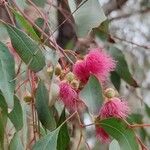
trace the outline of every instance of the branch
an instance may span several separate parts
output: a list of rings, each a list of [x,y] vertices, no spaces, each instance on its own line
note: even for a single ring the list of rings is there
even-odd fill
[[[30,19],[29,18],[17,5],[15,2],[15,0],[13,0],[13,3],[17,10],[23,15],[26,20],[27,18],[27,20],[31,25],[35,26],[37,30],[43,34],[43,36],[45,36],[50,42],[52,47],[57,50],[58,49],[64,56],[65,57],[66,57],[71,64],[75,64],[73,62],[64,51],[64,49],[63,49],[58,45],[57,44],[55,41],[52,41],[50,36],[48,35],[40,28]]]
[[[124,18],[122,19],[127,18],[134,15],[138,15],[150,12],[150,9],[148,8],[149,9],[139,10],[132,13],[125,14],[112,18],[109,19],[109,21],[118,20]]]
[[[135,43],[126,39],[118,37],[114,35],[112,35],[112,37],[121,41],[123,41],[127,43],[129,43],[136,46],[141,47],[145,49],[150,49],[150,46],[141,45],[137,43]]]
[[[109,15],[112,11],[119,9],[128,1],[126,0],[110,0],[108,3],[104,4],[103,9],[105,13],[105,15]]]

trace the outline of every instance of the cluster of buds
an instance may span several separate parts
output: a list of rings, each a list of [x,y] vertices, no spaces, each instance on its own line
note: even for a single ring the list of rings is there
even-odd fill
[[[59,85],[60,89],[60,96],[59,94],[60,99],[64,104],[66,107],[67,108],[72,111],[79,109],[79,108],[82,104],[81,100],[79,100],[78,92],[79,92],[80,81],[78,80],[72,72],[68,72],[64,77],[64,78],[60,83]]]

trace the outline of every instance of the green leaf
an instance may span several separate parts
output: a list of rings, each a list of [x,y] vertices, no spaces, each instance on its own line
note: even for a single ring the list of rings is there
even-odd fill
[[[31,24],[21,15],[17,12],[15,11],[14,13],[17,21],[22,28],[25,29],[26,33],[28,33],[29,36],[33,38],[31,39],[37,40],[35,41],[40,41],[39,37],[38,36],[34,30]]]
[[[107,118],[109,119],[105,119],[99,122],[99,126],[100,126],[110,135],[117,140],[121,148],[121,150],[139,150],[139,147],[134,133],[133,129],[129,128],[128,126],[123,120],[114,118]]]
[[[112,72],[111,73],[111,78],[110,76],[111,80],[111,81],[116,89],[119,91],[120,90],[121,80],[120,76],[114,71]]]
[[[43,18],[38,18],[35,20],[35,24],[40,28],[43,30],[43,28],[45,21]],[[37,31],[37,29],[34,25],[33,27],[35,31],[39,38],[40,36],[41,38],[42,33],[41,32],[40,33],[38,29]],[[43,36],[43,38],[44,38],[44,37]]]
[[[14,95],[14,107],[12,111],[8,114],[9,118],[13,124],[17,131],[20,131],[18,130],[22,129],[23,125],[23,114],[21,105],[19,100],[16,95],[15,97]]]
[[[109,36],[109,22],[110,21],[106,20],[105,21],[101,23],[101,25],[93,30],[96,35],[103,41],[107,41]]]
[[[5,25],[6,27],[8,32],[11,39],[12,44],[16,51],[23,61],[27,64],[29,68],[35,72],[37,72],[41,70],[45,65],[45,59],[42,53],[40,48],[39,47],[30,37],[20,30],[10,25],[6,24]]]
[[[6,103],[4,98],[0,90],[0,149],[4,149],[4,139],[5,129],[7,121],[7,117],[8,111],[7,103]]]
[[[69,134],[67,126],[67,123],[66,123],[62,126],[61,127],[58,135],[57,146],[57,150],[66,150],[69,144],[70,140]],[[64,110],[63,110],[61,115],[57,126],[61,125],[66,119],[65,112],[65,107]]]
[[[101,106],[103,101],[102,88],[100,84],[98,79],[93,75],[91,75],[89,79],[89,80],[85,86],[81,91],[79,94],[80,99],[83,100],[83,101],[87,106],[90,112],[93,114],[97,115]]]
[[[148,136],[149,138],[147,131],[143,128],[141,128],[139,132],[140,132],[140,138],[141,138],[144,143],[146,139]]]
[[[1,42],[0,43],[0,89],[2,92],[9,107],[12,107],[13,105],[13,98],[15,87],[15,80],[13,80],[15,77],[15,64],[14,60],[7,47]]]
[[[32,0],[37,6],[44,7],[46,2],[48,1],[46,0]]]
[[[150,108],[146,103],[145,105],[145,109],[148,116],[149,118],[150,116]]]
[[[143,116],[140,114],[136,114],[134,113],[130,115],[127,119],[129,123],[134,124],[132,123],[142,124],[142,122]]]
[[[48,105],[49,97],[48,92],[45,86],[43,81],[39,81],[38,87],[35,95],[36,99],[36,107],[38,115],[38,117],[44,127],[50,130],[55,128],[56,125],[55,120],[53,114],[51,110],[49,110]]]
[[[4,97],[1,91],[0,92],[0,107],[1,111],[0,112],[7,115],[8,113],[8,107]]]
[[[52,147],[53,150],[57,150],[57,141],[60,128],[57,128],[57,129],[51,132],[42,138],[38,141],[37,141],[33,147],[33,150],[50,150]]]
[[[9,150],[24,150],[21,140],[20,136],[19,138],[19,133],[15,133],[12,139],[11,140],[9,147]]]
[[[130,85],[136,87],[138,87],[138,84],[137,83],[132,76],[130,72],[125,58],[122,52],[118,48],[114,47],[110,47],[110,52],[111,54],[117,62],[117,66],[115,72],[125,81]]]
[[[8,37],[9,37],[6,29],[2,22],[0,22],[0,41],[6,43],[8,41]]]
[[[106,21],[106,17],[98,0],[87,0],[89,1],[84,2],[86,1],[80,2],[82,3],[78,6],[81,7],[76,10],[74,14],[73,14],[76,25],[77,33],[79,37],[83,37],[87,35],[93,28],[98,27],[105,19]]]
[[[130,115],[127,119],[127,121],[131,124],[143,124],[143,120],[142,122],[143,118],[144,117],[140,114],[136,114],[134,113]],[[139,129],[139,133],[142,140],[145,141],[146,137],[148,137],[146,130],[142,127]]]

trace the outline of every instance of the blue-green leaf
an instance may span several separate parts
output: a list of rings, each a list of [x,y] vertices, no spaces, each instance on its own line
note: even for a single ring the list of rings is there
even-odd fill
[[[83,100],[83,101],[87,106],[90,112],[93,114],[97,115],[101,106],[103,101],[102,88],[100,83],[98,79],[93,75],[91,75],[89,79],[89,80],[85,86],[81,91],[79,94],[80,99]]]
[[[33,0],[33,1],[37,6],[44,7],[46,2],[48,1],[46,0]]]
[[[106,21],[106,17],[98,0],[89,0],[87,1],[82,1],[78,8],[73,15],[74,17],[74,21],[75,19],[77,33],[79,37],[83,37],[87,35],[93,28],[98,27],[105,19]],[[71,2],[69,2],[69,3],[71,7]],[[72,8],[72,12],[74,11]]]
[[[15,87],[15,80],[13,80],[15,77],[15,64],[13,56],[11,55],[7,47],[1,42],[0,43],[0,89],[2,92],[9,107],[12,107],[13,105],[13,98]]]
[[[40,39],[34,30],[32,26],[22,15],[15,11],[14,13],[17,21],[22,28],[26,31],[31,38],[37,41],[40,41]]]
[[[30,37],[20,30],[10,25],[6,24],[5,25],[6,27],[10,37],[12,44],[16,51],[23,61],[27,64],[29,68],[35,72],[37,72],[41,70],[45,65],[45,59],[37,43],[36,44]]]
[[[57,150],[57,141],[60,128],[57,128],[57,129],[51,132],[42,138],[38,141],[37,141],[33,147],[33,150],[48,150],[52,149],[53,150]]]
[[[122,52],[118,48],[114,47],[110,47],[110,53],[114,58],[117,62],[117,66],[115,72],[125,81],[130,85],[136,87],[138,87],[138,84],[137,83],[132,76],[130,72],[125,58]]]
[[[7,121],[7,117],[8,111],[7,103],[6,103],[4,98],[0,90],[0,149],[4,149],[4,135]]]
[[[13,124],[17,131],[20,131],[18,130],[22,129],[23,125],[23,114],[21,105],[19,100],[15,95],[14,98],[14,106],[13,110],[9,113],[9,118]]]
[[[114,118],[110,118],[106,119],[99,121],[99,126],[103,128],[107,133],[117,140],[120,146],[121,150],[139,150],[139,146],[136,138],[133,129],[130,128],[123,120]]]
[[[21,140],[21,139],[18,132],[14,134],[13,138],[12,138],[9,146],[9,150],[24,150]]]
[[[62,126],[61,127],[58,135],[57,146],[57,150],[66,150],[69,144],[70,140],[69,134],[67,126],[67,123],[66,123]],[[64,110],[63,110],[58,123],[57,126],[61,125],[66,119],[65,111],[65,107]]]
[[[121,80],[120,76],[114,71],[112,72],[111,73],[111,78],[110,76],[111,80],[111,81],[116,89],[117,90],[119,91],[120,90]]]
[[[37,90],[36,91],[35,98],[36,96],[36,107],[38,115],[38,117],[44,127],[50,130],[54,129],[56,125],[54,117],[52,111],[48,108],[48,104],[49,98],[48,92],[45,86],[43,81],[40,80],[38,86]]]

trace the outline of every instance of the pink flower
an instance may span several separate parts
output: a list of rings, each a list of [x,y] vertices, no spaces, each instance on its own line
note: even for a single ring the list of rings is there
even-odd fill
[[[86,64],[84,60],[79,60],[81,61],[77,61],[73,67],[73,72],[78,79],[84,83],[86,83],[87,82],[90,75],[90,73],[87,67],[86,68]]]
[[[110,141],[110,137],[109,136],[103,128],[96,126],[96,135],[97,139],[98,139],[103,143],[108,143]]]
[[[78,94],[77,93],[69,84],[65,82],[61,82],[59,86],[60,88],[60,94],[59,95],[61,100],[68,109],[73,110],[76,108],[76,103],[78,98]]]
[[[129,108],[126,101],[123,101],[118,98],[114,97],[110,99],[107,99],[110,101],[105,102],[101,108],[100,113],[101,114],[99,114],[102,119],[104,119],[110,117],[122,118],[124,119],[128,116],[129,112]],[[109,137],[109,136],[103,128],[99,127],[96,126],[96,137],[101,140],[102,143],[108,143],[110,138]]]
[[[126,101],[123,101],[118,98],[114,97],[114,98],[109,99],[109,101],[105,102],[101,108],[100,113],[100,117],[103,118],[113,117],[120,118],[124,118],[124,119],[128,116],[129,112],[129,108]]]
[[[108,76],[110,72],[114,70],[116,66],[116,63],[111,56],[102,50],[98,48],[94,49],[91,49],[89,53],[86,57],[85,59],[86,63],[86,66],[91,73],[97,76],[97,78],[101,81],[105,81]]]
[[[116,66],[116,63],[110,55],[100,49],[96,48],[98,49],[94,49],[90,50],[89,54],[86,55],[85,59],[81,61],[77,61],[74,66],[73,68],[73,72],[79,80],[85,83],[87,82],[89,77],[90,77],[90,74],[94,74],[100,81],[104,82],[108,76],[110,72],[114,70]]]

